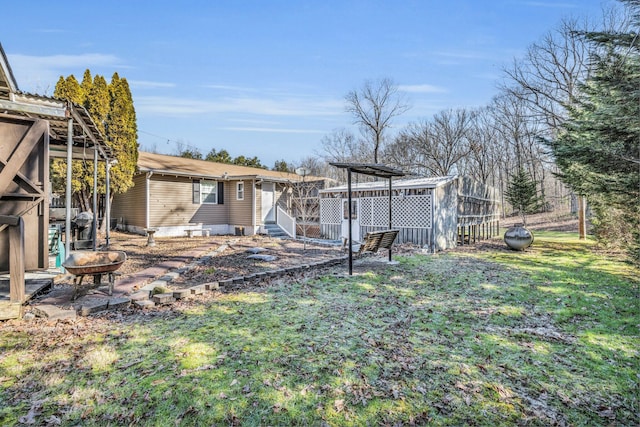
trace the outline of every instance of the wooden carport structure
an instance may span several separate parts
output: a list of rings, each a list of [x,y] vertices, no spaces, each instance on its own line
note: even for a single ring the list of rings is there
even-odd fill
[[[66,254],[70,251],[71,209],[71,160],[76,159],[94,160],[94,177],[97,177],[98,160],[104,160],[107,174],[106,219],[109,224],[109,170],[112,154],[87,111],[81,106],[62,100],[20,92],[3,49],[0,44],[0,272],[9,270],[9,301],[0,301],[0,319],[20,317],[25,299],[25,271],[43,270],[48,267],[48,242],[50,186],[49,163],[51,157],[67,158],[66,213]],[[97,212],[97,178],[94,182],[94,213]],[[97,214],[94,214],[94,230],[95,226]]]

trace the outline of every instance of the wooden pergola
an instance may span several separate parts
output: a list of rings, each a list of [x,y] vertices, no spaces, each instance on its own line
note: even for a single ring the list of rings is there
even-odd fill
[[[107,185],[106,221],[109,221],[109,169],[113,155],[93,121],[84,107],[59,99],[24,93],[19,90],[3,49],[0,44],[0,201],[0,247],[8,250],[8,259],[0,257],[0,270],[4,270],[8,262],[10,277],[10,309],[0,311],[16,311],[18,318],[25,298],[25,271],[33,269],[47,269],[48,263],[49,183],[49,160],[53,157],[67,158],[66,209],[66,253],[70,253],[71,211],[71,161],[81,159],[94,161],[94,230],[97,222],[97,169],[99,161],[105,161]],[[93,250],[97,249],[95,232]],[[107,226],[107,243],[110,237]]]
[[[349,275],[353,275],[353,246],[352,223],[352,174],[354,173],[377,177],[378,178],[388,179],[389,191],[389,210],[388,214],[389,222],[389,229],[392,229],[392,177],[401,177],[406,175],[402,170],[394,168],[381,164],[354,163],[333,162],[329,164],[338,168],[347,170],[348,224],[348,242],[349,248],[348,253]],[[389,261],[391,261],[391,247],[389,247],[388,253]]]

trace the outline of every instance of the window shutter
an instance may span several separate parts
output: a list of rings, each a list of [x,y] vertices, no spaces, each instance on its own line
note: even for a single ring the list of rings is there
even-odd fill
[[[200,182],[194,180],[193,183],[193,201],[192,199],[193,204],[200,204]]]
[[[218,182],[217,195],[218,198],[217,203],[220,204],[224,204],[224,182]]]

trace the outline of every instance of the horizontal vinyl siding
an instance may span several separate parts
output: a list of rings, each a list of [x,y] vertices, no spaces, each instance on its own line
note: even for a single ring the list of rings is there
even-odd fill
[[[263,222],[262,209],[262,187],[261,185],[257,187],[254,184],[252,187],[256,194],[255,195],[255,212],[256,224],[259,225],[263,225],[264,221]]]
[[[219,224],[228,224],[228,214],[227,203],[229,188],[225,184],[225,204],[193,204],[193,181],[187,178],[153,175],[150,182],[150,196],[149,207],[151,227],[159,227],[182,226],[192,224],[214,225]]]
[[[111,210],[111,220],[117,224],[129,225],[139,227],[146,227],[145,206],[146,208],[146,179],[145,175],[136,175],[133,179],[134,185],[124,194],[114,194]]]
[[[253,221],[252,209],[253,195],[252,181],[244,181],[244,200],[237,200],[237,181],[228,182],[228,189],[229,197],[224,198],[229,200],[229,210],[230,224],[234,225],[251,226]]]

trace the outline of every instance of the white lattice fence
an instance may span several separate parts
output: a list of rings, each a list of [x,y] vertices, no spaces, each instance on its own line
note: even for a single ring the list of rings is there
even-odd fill
[[[341,199],[320,199],[320,224],[341,224],[342,215],[341,208]]]
[[[431,195],[417,195],[419,196],[392,197],[392,226],[400,228],[432,228],[432,200]],[[381,227],[388,227],[389,218],[388,207],[389,202],[387,197],[373,197],[371,198],[361,198],[361,215],[360,222],[362,226]]]

